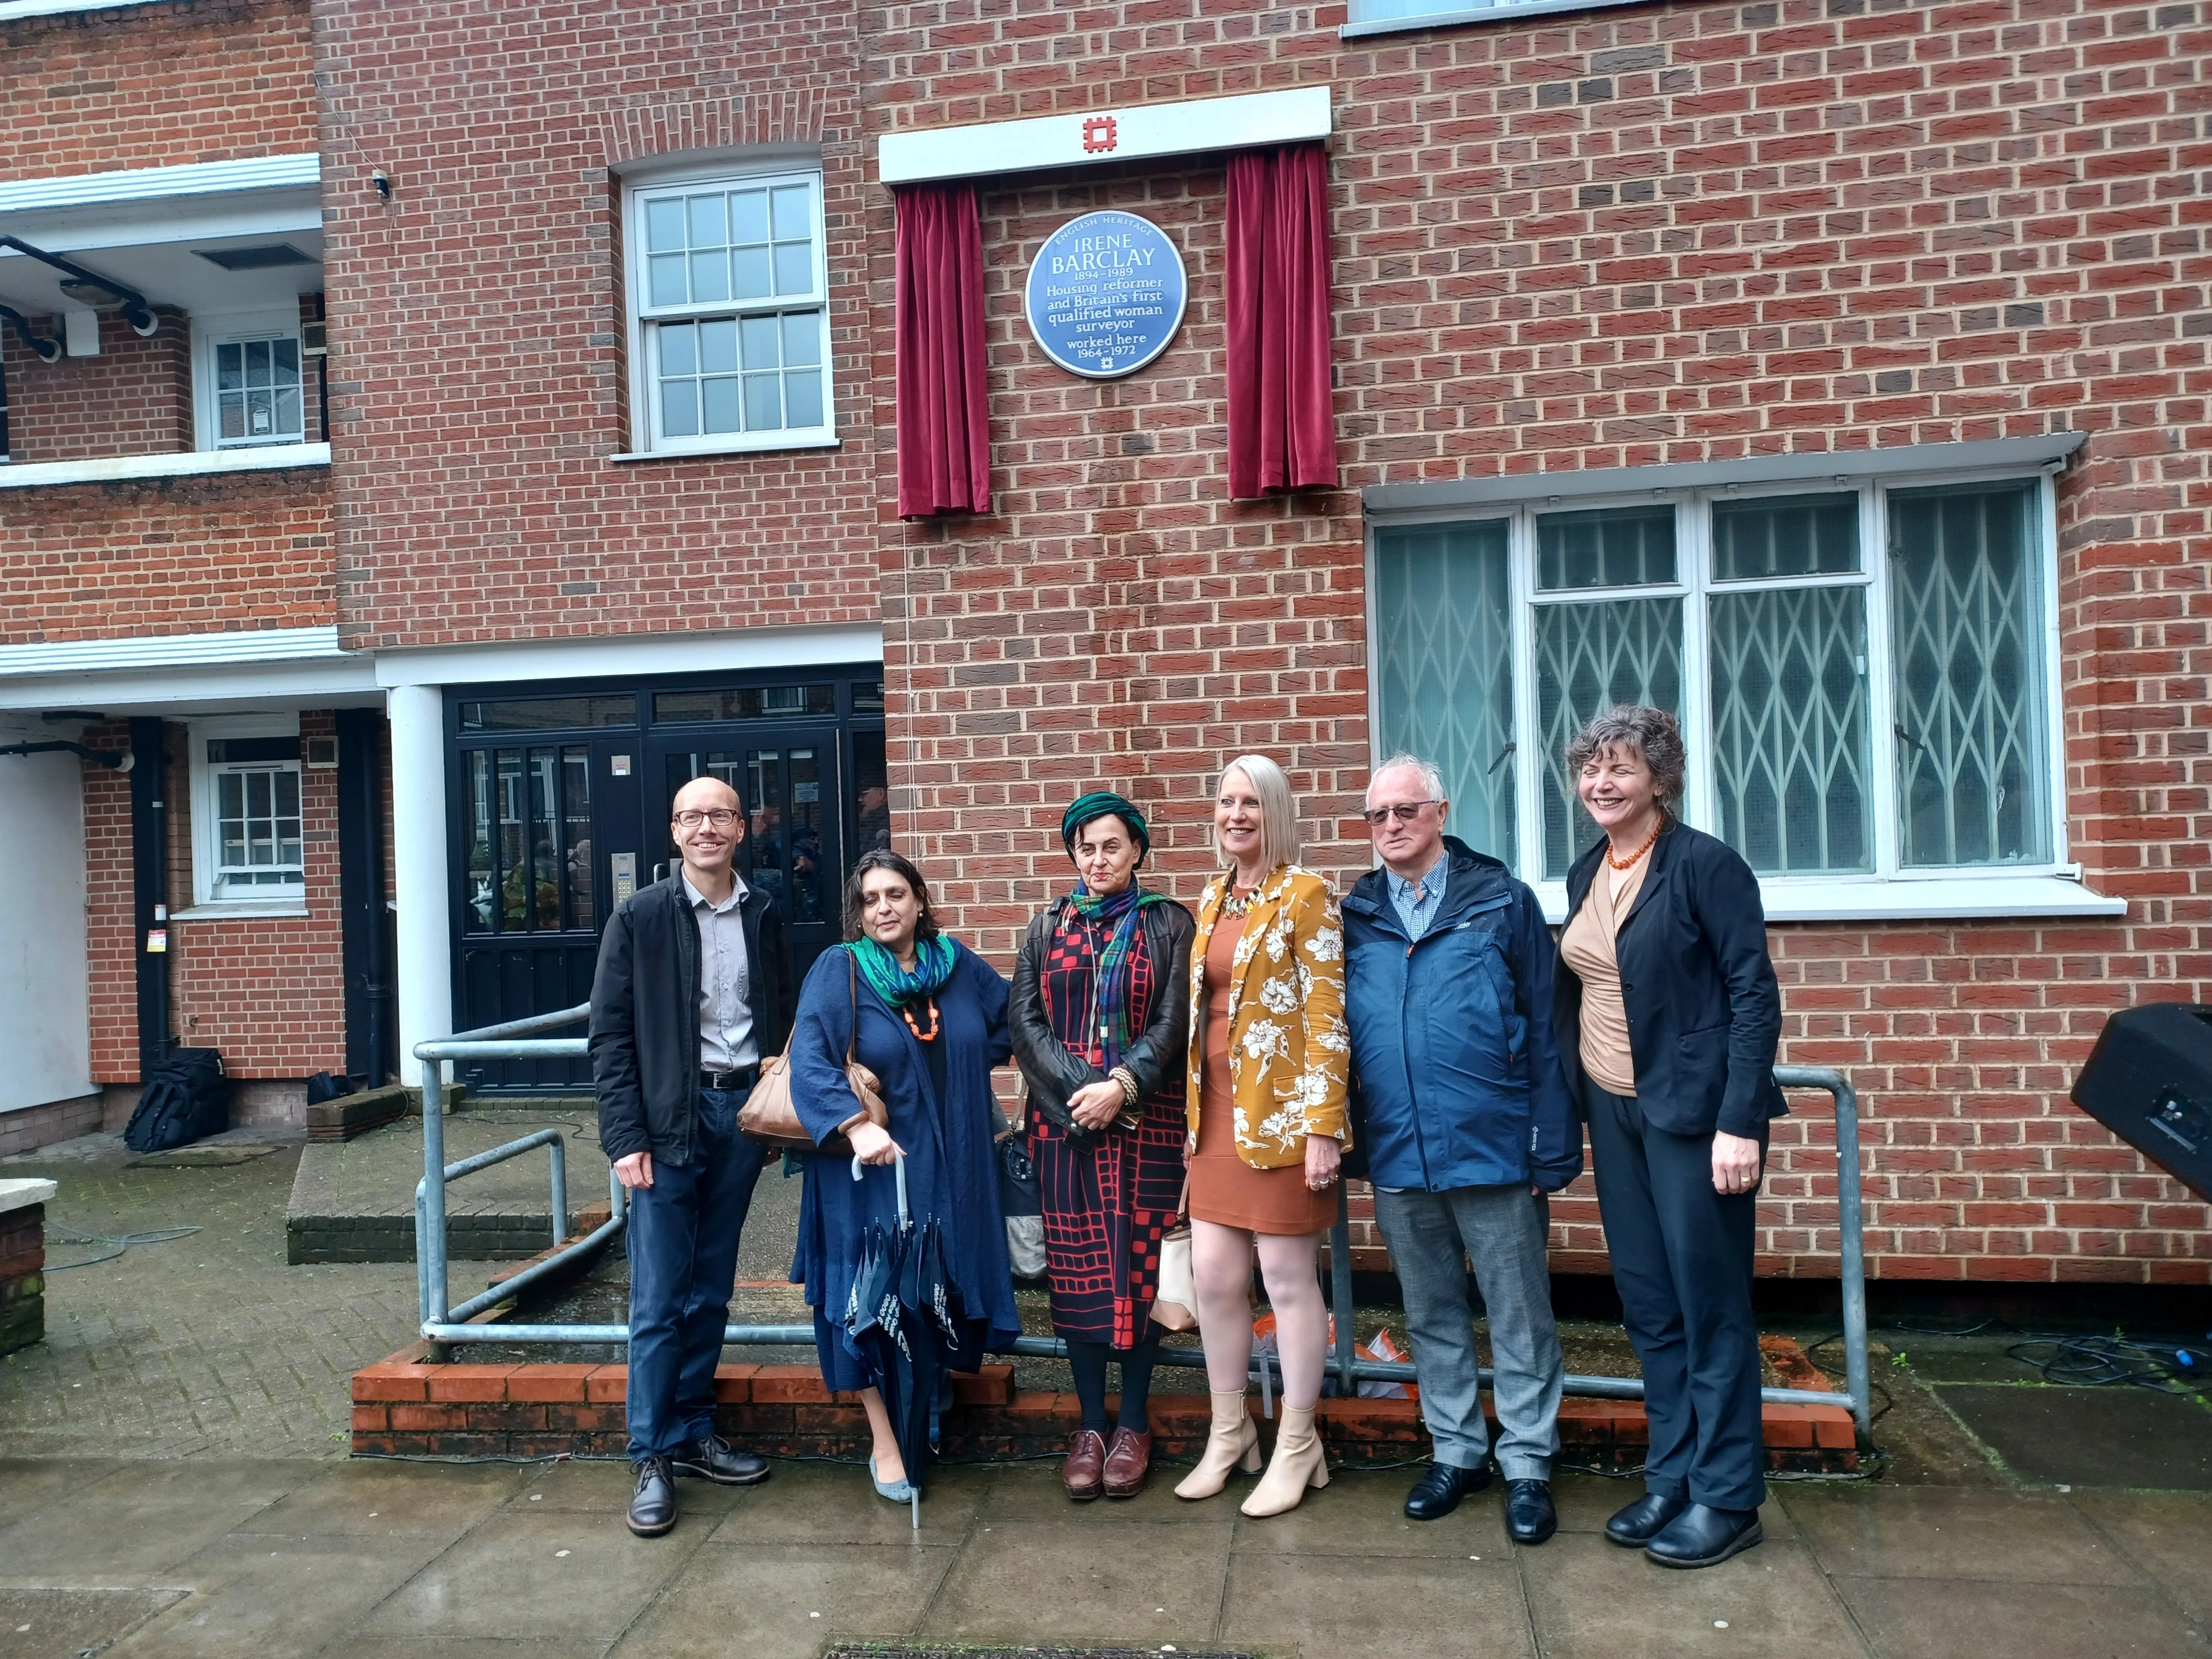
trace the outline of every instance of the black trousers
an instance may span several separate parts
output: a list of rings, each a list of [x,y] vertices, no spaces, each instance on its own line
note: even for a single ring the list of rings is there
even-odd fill
[[[1680,1136],[1649,1125],[1638,1102],[1586,1084],[1586,1098],[1601,1217],[1626,1328],[1643,1369],[1650,1437],[1644,1476],[1649,1492],[1729,1510],[1754,1510],[1765,1501],[1760,1398],[1761,1365],[1752,1297],[1757,1190],[1724,1196],[1711,1185],[1711,1135]]]

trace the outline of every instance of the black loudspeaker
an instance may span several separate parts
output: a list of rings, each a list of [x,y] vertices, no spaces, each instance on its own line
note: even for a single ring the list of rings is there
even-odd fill
[[[2123,1139],[2209,1199],[2212,1199],[2212,1006],[2161,1002],[2124,1010],[2110,1018],[2070,1091],[2072,1101]]]

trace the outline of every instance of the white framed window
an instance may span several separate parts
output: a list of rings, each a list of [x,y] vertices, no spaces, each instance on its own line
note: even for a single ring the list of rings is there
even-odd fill
[[[633,449],[641,453],[710,453],[825,446],[835,442],[823,188],[819,169],[659,178],[629,185],[626,269],[632,326]]]
[[[1371,682],[1376,757],[1403,749],[1433,758],[1444,772],[1455,833],[1510,865],[1559,912],[1567,869],[1598,834],[1574,797],[1561,752],[1582,721],[1616,702],[1649,702],[1677,714],[1689,755],[1683,817],[1734,845],[1759,874],[1772,916],[2010,914],[2118,908],[2081,889],[2067,860],[2055,607],[2056,547],[2051,481],[2043,472],[1729,485],[1376,515],[1370,518]]]
[[[226,717],[191,722],[189,729],[195,905],[233,909],[299,908],[305,896],[301,746],[296,715]]]
[[[295,305],[283,310],[193,318],[194,376],[200,450],[217,450],[307,442],[305,379],[301,325]]]

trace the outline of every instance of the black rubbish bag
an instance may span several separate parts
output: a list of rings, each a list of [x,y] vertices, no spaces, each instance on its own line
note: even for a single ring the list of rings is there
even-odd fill
[[[230,1091],[221,1057],[215,1049],[177,1048],[145,1080],[141,1097],[125,1133],[125,1145],[135,1152],[144,1153],[170,1150],[222,1132],[229,1127]]]

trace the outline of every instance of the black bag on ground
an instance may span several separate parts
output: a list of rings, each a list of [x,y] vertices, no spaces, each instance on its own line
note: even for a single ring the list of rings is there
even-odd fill
[[[306,1081],[306,1103],[312,1106],[349,1096],[356,1091],[355,1085],[350,1077],[337,1077],[325,1070],[311,1075]]]
[[[126,1146],[134,1152],[143,1153],[171,1150],[228,1128],[229,1092],[222,1063],[216,1049],[177,1049],[146,1079],[140,1099],[124,1134]]]

